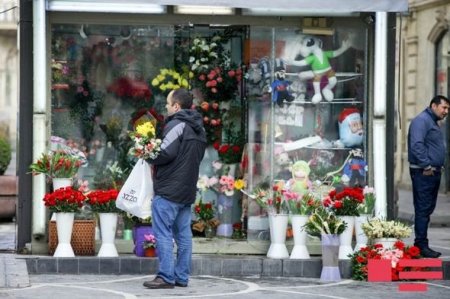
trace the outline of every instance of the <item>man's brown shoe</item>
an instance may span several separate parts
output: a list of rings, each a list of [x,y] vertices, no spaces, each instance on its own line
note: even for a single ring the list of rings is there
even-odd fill
[[[158,277],[151,281],[145,281],[142,285],[150,289],[172,289],[174,288],[174,284],[172,284],[165,282],[162,278]]]

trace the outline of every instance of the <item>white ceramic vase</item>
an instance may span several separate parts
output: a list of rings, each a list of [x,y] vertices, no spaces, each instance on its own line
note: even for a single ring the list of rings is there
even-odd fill
[[[293,232],[294,240],[294,246],[290,255],[290,259],[309,259],[310,257],[308,250],[306,246],[306,242],[307,234],[303,227],[306,223],[308,219],[308,215],[291,215],[291,220]]]
[[[52,180],[53,186],[53,190],[55,190],[66,187],[72,186],[72,178],[53,178]]]
[[[267,255],[268,258],[279,259],[289,258],[289,254],[285,243],[286,239],[286,233],[288,222],[288,214],[269,214],[270,237],[271,243]]]
[[[393,248],[393,247],[395,243],[396,242],[400,240],[396,238],[377,238],[373,239],[373,244],[379,244],[383,245],[383,248]]]
[[[367,214],[362,214],[359,216],[355,217],[355,230],[356,244],[354,250],[355,252],[360,250],[361,248],[366,247],[368,242],[368,238],[365,234],[362,228],[362,225],[367,222],[371,215]]]
[[[74,257],[75,255],[72,247],[70,241],[71,243],[72,232],[74,220],[74,213],[54,213],[55,215],[57,228],[58,244],[54,253],[53,257]]]
[[[339,249],[339,259],[350,259],[349,255],[353,253],[352,242],[353,233],[355,221],[355,216],[339,216],[339,218],[345,222],[346,222],[347,226],[343,233],[339,235],[339,240],[340,244]]]
[[[115,244],[115,239],[117,224],[117,213],[99,213],[100,221],[101,238],[102,242],[98,255],[100,257],[117,257],[118,253]]]

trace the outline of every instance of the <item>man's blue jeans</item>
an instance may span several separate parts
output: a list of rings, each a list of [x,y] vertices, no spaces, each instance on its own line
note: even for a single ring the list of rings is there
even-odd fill
[[[423,175],[423,169],[416,169],[410,168],[410,173],[412,181],[415,216],[415,240],[414,244],[420,248],[428,248],[428,243],[427,232],[431,214],[432,214],[435,208],[441,179],[441,172],[436,170],[432,176]]]
[[[172,284],[176,282],[184,285],[188,284],[189,277],[191,269],[192,243],[191,218],[191,205],[173,202],[160,196],[156,195],[152,202],[152,224],[157,243],[157,247],[159,262],[159,269],[157,276],[162,278],[166,282]],[[173,255],[174,239],[177,245],[177,257],[175,264]]]

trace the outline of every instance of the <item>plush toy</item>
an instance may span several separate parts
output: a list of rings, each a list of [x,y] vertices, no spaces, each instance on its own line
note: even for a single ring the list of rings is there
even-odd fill
[[[271,85],[272,97],[272,101],[277,103],[279,107],[283,107],[284,101],[291,102],[294,100],[294,96],[291,95],[289,88],[290,82],[286,80],[285,76],[286,76],[285,66],[282,60],[277,59],[276,62],[277,65],[275,69],[275,76],[276,80],[273,81]]]
[[[295,192],[299,194],[305,194],[308,189],[311,185],[311,183],[309,179],[310,169],[309,165],[306,161],[300,160],[294,163],[291,167],[292,178],[289,181],[290,190]]]
[[[277,167],[276,176],[277,179],[286,180],[288,180],[292,178],[292,173],[291,175],[290,167],[292,163],[287,152],[281,152],[277,154],[275,154],[275,163]]]
[[[269,91],[270,87],[271,71],[270,61],[269,63],[269,57],[264,57],[259,60],[258,65],[261,75],[261,79],[260,83],[264,92],[271,92]]]
[[[248,90],[248,95],[261,95],[263,86],[261,86],[262,78],[262,72],[261,68],[258,67],[258,63],[253,63],[253,62],[249,64],[249,68],[246,75],[247,82],[248,82],[247,86]]]
[[[341,178],[343,182],[349,186],[359,186],[361,187],[366,185],[366,178],[367,164],[364,158],[363,153],[361,149],[350,150],[349,158],[344,165],[342,178]]]
[[[330,64],[329,59],[339,56],[347,50],[350,46],[349,42],[346,40],[343,41],[341,48],[333,51],[322,51],[322,41],[316,37],[308,36],[302,40],[300,47],[300,54],[305,58],[299,61],[293,61],[288,64],[299,66],[311,66],[311,71],[299,73],[299,79],[304,79],[313,78],[314,95],[311,100],[315,104],[320,102],[324,97],[327,101],[331,101],[335,98],[332,89],[336,86],[337,80],[335,73]],[[325,76],[328,78],[328,83],[321,91],[320,89],[321,79]]]
[[[361,145],[363,141],[363,130],[361,116],[359,110],[356,108],[345,108],[339,115],[338,122],[339,120],[339,136],[340,140],[345,147],[353,147]]]

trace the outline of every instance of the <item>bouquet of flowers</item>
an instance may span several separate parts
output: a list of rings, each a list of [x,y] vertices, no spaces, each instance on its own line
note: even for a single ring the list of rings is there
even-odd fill
[[[130,149],[129,154],[135,157],[143,159],[155,159],[158,155],[160,151],[161,139],[155,138],[155,127],[151,121],[146,121],[137,124],[135,130],[129,134],[132,139],[134,143]]]
[[[119,191],[115,189],[109,190],[98,190],[90,192],[86,196],[87,200],[85,201],[90,205],[92,212],[103,213],[116,213],[120,211],[115,204]]]
[[[320,205],[320,201],[315,198],[313,194],[307,193],[300,195],[294,192],[287,190],[285,190],[283,194],[288,206],[290,213],[296,215],[309,215]]]
[[[366,186],[365,186],[363,190],[364,200],[362,204],[358,206],[358,210],[359,214],[367,214],[371,215],[373,212],[375,204],[375,200],[376,200],[374,188]]]
[[[221,135],[222,121],[222,114],[220,108],[220,103],[213,101],[215,102],[210,103],[204,100],[200,105],[196,107],[197,111],[203,116],[203,122],[205,130],[208,143],[212,144],[220,139]]]
[[[213,204],[209,202],[205,203],[203,203],[201,199],[195,204],[194,209],[195,215],[197,216],[198,220],[204,220],[202,221],[207,222],[210,220],[214,218],[214,211]]]
[[[407,238],[412,234],[412,229],[407,225],[398,221],[393,220],[389,221],[385,220],[382,220],[378,218],[373,218],[367,222],[362,224],[362,228],[364,232],[369,239],[384,238],[393,238],[400,239]]]
[[[190,53],[189,62],[191,65],[191,70],[197,72],[206,71],[210,66],[213,63],[219,58],[219,52],[218,43],[220,40],[220,36],[214,36],[208,44],[207,40],[199,38],[194,38],[192,47],[190,49]]]
[[[43,153],[36,163],[32,163],[30,166],[31,173],[34,175],[42,174],[46,175],[49,179],[56,178],[70,178],[74,177],[82,163],[80,157],[71,154],[67,152],[62,150],[56,151],[51,151],[47,153]]]
[[[181,87],[186,88],[190,88],[189,84],[188,79],[194,75],[191,73],[188,75],[183,75],[177,72],[176,70],[163,68],[157,76],[151,81],[151,85],[161,92],[165,94],[175,89],[179,89]]]
[[[323,204],[326,207],[331,209],[336,215],[341,216],[359,216],[358,207],[364,202],[364,197],[362,188],[356,187],[351,188],[346,186],[342,191],[338,192],[335,189],[329,192],[328,196],[324,199]]]
[[[152,248],[156,248],[157,246],[157,244],[155,236],[152,234],[144,234],[143,248],[145,249]]]
[[[43,199],[45,206],[49,207],[51,212],[66,213],[75,212],[79,212],[86,198],[82,192],[75,190],[71,187],[67,187],[65,188],[61,188],[54,191],[55,192],[45,194]]]
[[[226,70],[220,67],[216,67],[202,72],[197,76],[198,84],[205,98],[212,100],[221,101],[228,101],[233,99],[238,89],[240,80],[242,79],[242,71],[239,67],[234,69],[232,68]]]
[[[245,181],[241,179],[236,179],[232,176],[227,174],[229,169],[228,167],[223,167],[223,163],[216,161],[213,163],[213,167],[217,172],[225,174],[218,174],[220,175],[208,178],[207,176],[200,176],[197,182],[197,188],[203,191],[209,188],[219,193],[223,193],[227,196],[232,196],[236,190],[240,190],[246,187]]]
[[[336,217],[334,213],[328,211],[323,207],[318,207],[313,211],[304,227],[308,234],[319,237],[323,234],[342,234],[345,229],[347,225],[345,222]]]
[[[375,259],[390,260],[392,266],[391,270],[392,280],[394,281],[399,280],[399,271],[415,270],[414,268],[408,267],[406,269],[398,265],[398,261],[401,259],[420,259],[420,249],[415,246],[406,246],[402,241],[397,241],[394,245],[394,249],[385,249],[381,244],[377,244],[364,247],[357,251],[351,256],[352,278],[356,280],[367,280],[368,274],[368,259]]]
[[[287,201],[283,199],[283,194],[287,191],[283,189],[283,183],[279,183],[272,186],[272,190],[264,188],[256,188],[251,194],[247,194],[250,198],[254,199],[262,208],[266,209],[270,213],[275,214],[288,213],[288,206]]]

